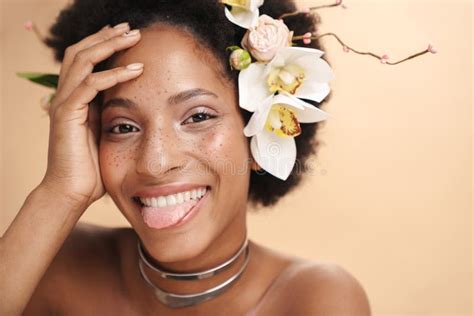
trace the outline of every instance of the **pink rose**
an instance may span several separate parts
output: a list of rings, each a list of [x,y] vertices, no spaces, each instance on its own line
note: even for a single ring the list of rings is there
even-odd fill
[[[293,36],[293,32],[290,32],[288,28],[282,20],[276,20],[267,15],[261,15],[256,26],[249,29],[246,33],[242,41],[241,45],[250,52],[255,59],[262,62],[268,62],[272,60],[280,48],[291,46],[291,41]]]

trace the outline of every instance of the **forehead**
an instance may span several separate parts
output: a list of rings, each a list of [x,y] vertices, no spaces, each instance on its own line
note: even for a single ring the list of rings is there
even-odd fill
[[[139,62],[144,64],[144,73],[136,79],[118,85],[107,91],[106,95],[138,88],[143,92],[153,91],[167,94],[171,94],[185,90],[200,88],[221,93],[232,93],[232,87],[223,79],[218,66],[218,62],[211,52],[200,45],[191,34],[167,25],[155,25],[141,29],[141,39],[136,45],[124,51],[119,52],[114,56],[113,63],[110,68],[125,66],[129,64]]]

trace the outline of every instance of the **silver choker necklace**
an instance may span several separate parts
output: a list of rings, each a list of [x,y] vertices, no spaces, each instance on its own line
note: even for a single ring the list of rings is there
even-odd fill
[[[152,288],[157,299],[168,307],[175,308],[185,307],[195,305],[217,296],[222,293],[228,288],[240,277],[247,266],[249,261],[249,253],[248,241],[247,237],[239,250],[227,261],[217,266],[207,270],[199,272],[187,273],[179,273],[167,271],[154,266],[146,257],[139,239],[137,245],[139,256],[139,267],[141,275],[148,285]],[[143,262],[151,269],[159,273],[158,275],[164,279],[187,280],[200,280],[214,276],[224,271],[234,264],[245,249],[245,257],[243,265],[235,274],[220,284],[202,292],[190,294],[176,294],[165,291],[153,284],[146,274],[143,268]]]

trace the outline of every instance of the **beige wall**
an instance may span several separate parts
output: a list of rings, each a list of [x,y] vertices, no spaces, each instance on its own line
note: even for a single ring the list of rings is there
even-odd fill
[[[333,116],[321,131],[319,136],[323,144],[314,163],[314,173],[303,186],[271,211],[249,216],[249,231],[253,239],[276,249],[304,257],[335,262],[344,267],[359,279],[369,295],[374,315],[471,315],[472,301],[472,153],[471,149],[472,61],[472,3],[467,1],[375,1],[347,0],[348,10],[339,8],[320,11],[323,22],[322,31],[334,31],[356,49],[390,54],[394,60],[423,49],[432,41],[439,50],[439,54],[425,56],[394,67],[384,66],[372,58],[344,53],[334,39],[328,38],[323,42],[337,78],[332,84],[333,98],[326,109]],[[52,53],[39,43],[32,34],[21,29],[24,21],[33,18],[42,30],[46,30],[66,0],[2,0],[2,8],[0,40],[1,70],[0,144],[2,151],[0,203],[0,232],[4,231],[14,217],[27,195],[41,180],[46,167],[48,121],[39,108],[39,100],[48,90],[31,84],[14,76],[15,71],[45,71],[58,72],[59,66],[52,63]],[[128,225],[109,198],[92,205],[81,220],[111,226]],[[306,4],[325,3],[329,1],[299,1]]]

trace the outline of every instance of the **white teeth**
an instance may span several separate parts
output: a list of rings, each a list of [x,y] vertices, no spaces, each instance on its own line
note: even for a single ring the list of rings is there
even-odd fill
[[[198,200],[204,196],[207,191],[206,187],[202,187],[200,188],[192,190],[169,195],[150,198],[139,198],[142,203],[147,206],[156,207],[160,207],[171,206],[181,204],[187,202],[191,199],[194,200]]]
[[[184,192],[184,201],[186,202],[190,200],[191,196],[190,192],[189,191],[185,191],[187,192]]]
[[[184,198],[183,193],[179,192],[181,193],[179,193],[175,196],[177,196],[177,204],[180,204],[184,202]]]
[[[167,205],[167,201],[165,197],[161,196],[157,199],[153,199],[153,200],[157,200],[158,204],[157,203],[157,207],[163,207]]]
[[[176,205],[176,199],[175,195],[168,195],[166,198],[166,202],[168,206],[171,206]]]

